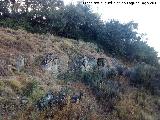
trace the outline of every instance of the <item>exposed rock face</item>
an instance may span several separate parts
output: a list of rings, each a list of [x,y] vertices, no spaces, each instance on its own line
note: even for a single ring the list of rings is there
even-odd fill
[[[81,67],[83,63],[83,56],[80,56],[78,55],[76,56],[70,59],[72,60],[69,62],[69,71],[76,72],[81,70]]]
[[[56,107],[56,106],[60,108],[61,107],[65,106],[67,103],[67,101],[69,101],[73,103],[77,103],[80,99],[81,101],[81,97],[83,96],[83,93],[80,92],[76,94],[72,95],[70,95],[72,96],[68,95],[69,96],[71,97],[67,97],[66,93],[62,91],[61,91],[57,93],[51,92],[53,91],[48,91],[45,96],[43,96],[39,101],[38,100],[36,105],[38,109],[39,110],[43,110],[48,107]]]
[[[110,61],[105,58],[101,57],[95,58],[97,57],[92,56],[88,56],[84,55],[86,56],[77,56],[71,60],[71,62],[69,64],[70,68],[69,70],[73,72],[79,71],[86,72],[92,71],[96,69],[99,71],[100,76],[104,79],[108,77],[114,77],[112,76],[122,75],[123,73],[126,69],[127,68],[119,63],[115,63],[119,61],[112,60],[114,61],[114,64],[111,64]]]
[[[102,78],[104,79],[110,75],[112,69],[109,67],[109,65],[108,61],[104,58],[98,58],[97,61],[97,65],[98,69],[101,74]]]
[[[19,55],[16,60],[16,68],[18,72],[22,69],[24,68],[25,64],[25,58],[21,55]]]
[[[68,68],[68,57],[63,54],[59,54],[59,55],[52,53],[48,53],[44,55],[43,56],[40,63],[40,67],[44,70],[52,74],[52,76],[58,77],[57,76],[58,74],[59,76],[59,74],[67,72]]]
[[[79,56],[74,58],[73,58],[69,64],[69,70],[73,72],[80,71],[84,72],[87,71],[92,71],[97,64],[97,60],[93,57],[87,56]]]
[[[83,60],[82,58],[82,63],[81,70],[84,71],[92,71],[95,66],[97,65],[97,61],[94,57],[90,57],[84,56]]]
[[[102,76],[103,79],[104,77],[104,79],[108,77],[110,78],[111,77],[118,76],[116,75],[121,75],[128,76],[130,73],[127,67],[118,61],[119,60],[114,59],[100,58],[98,58],[97,61],[97,65],[98,69],[100,72]]]
[[[58,96],[55,96],[53,92],[49,91],[48,93],[37,102],[37,106],[38,110],[43,110],[48,107],[51,107],[51,104],[55,102],[55,103],[58,102]]]
[[[58,66],[59,60],[54,54],[50,53],[48,53],[48,55],[47,53],[41,63],[42,68],[47,71],[57,74],[58,72]]]

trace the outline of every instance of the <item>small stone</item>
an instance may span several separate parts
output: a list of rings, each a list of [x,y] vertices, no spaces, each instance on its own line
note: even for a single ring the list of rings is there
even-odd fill
[[[29,102],[27,96],[26,98],[25,96],[21,98],[21,103],[23,104],[27,104]]]

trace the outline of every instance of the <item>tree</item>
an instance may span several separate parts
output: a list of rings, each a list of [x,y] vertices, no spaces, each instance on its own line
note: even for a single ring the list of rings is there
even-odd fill
[[[9,8],[8,10],[9,6],[9,1],[7,0],[0,0],[0,16],[4,18],[9,17]]]

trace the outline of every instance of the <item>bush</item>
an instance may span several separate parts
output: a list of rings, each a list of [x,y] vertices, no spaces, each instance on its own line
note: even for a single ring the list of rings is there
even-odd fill
[[[124,66],[122,65],[117,65],[116,67],[118,74],[119,75],[123,75],[123,72],[128,69]]]
[[[102,72],[95,69],[94,70],[93,72],[86,72],[82,74],[84,75],[83,82],[88,85],[89,85],[92,91],[96,98],[97,102],[98,102],[102,105],[102,109],[107,112],[111,112],[114,108],[114,106],[117,100],[119,100],[120,96],[120,92],[122,92],[122,87],[120,83],[118,81],[114,80],[109,80],[103,79],[103,76],[99,73]],[[116,75],[118,73],[113,70],[115,69],[111,69],[110,72],[110,76],[112,76],[112,77]]]
[[[31,23],[27,22],[28,21],[24,18],[18,19],[6,18],[2,20],[0,20],[0,26],[5,27],[7,27],[12,28],[17,30],[18,29],[24,29],[30,31],[33,29],[30,24]]]
[[[23,87],[23,95],[26,96],[30,96],[34,91],[35,90],[37,89],[38,85],[39,84],[35,81],[30,81],[32,82],[28,82],[26,86],[25,87],[24,89]]]
[[[125,77],[126,77],[130,78],[131,74],[134,69],[132,68],[127,68],[127,69],[123,71],[122,75]]]
[[[152,94],[155,94],[160,96],[160,79],[153,79],[152,81],[151,79],[150,86],[150,87]]]
[[[130,79],[130,83],[136,86],[141,86],[149,88],[148,87],[150,86],[151,80],[153,80],[156,74],[156,68],[152,66],[142,63],[143,64],[137,64],[134,68],[132,72],[131,70]]]
[[[0,91],[3,91],[5,87],[5,85],[3,81],[1,79],[0,82]]]
[[[81,80],[83,75],[82,74],[79,70],[79,73],[78,71],[74,72],[71,72],[67,71],[66,73],[60,74],[56,77],[60,80],[61,80],[62,83],[62,79],[63,81],[64,79],[63,84],[65,84],[70,81],[73,82],[75,82]],[[59,80],[59,82],[60,82],[60,81]]]
[[[28,82],[26,86],[23,88],[23,92],[22,95],[28,97],[29,98],[31,102],[35,102],[36,101],[41,97],[44,95],[44,90],[40,87],[38,86],[38,82],[34,80],[29,82]]]
[[[108,96],[113,96],[111,97],[115,96],[118,96],[118,94],[120,91],[121,86],[117,81],[111,80],[107,80],[105,84],[105,92],[109,93],[108,94]]]
[[[109,113],[107,112],[112,112],[114,109],[114,107],[117,102],[118,101],[120,100],[120,96],[122,91],[122,87],[120,83],[118,81],[112,80],[108,80],[104,82],[105,81],[103,81],[101,86],[96,86],[97,90],[95,90],[95,87],[93,88],[94,90],[93,92],[95,96],[97,101],[102,105],[102,109],[106,112]]]
[[[118,72],[116,68],[110,68],[107,74],[108,79],[109,78],[112,78],[118,75]]]

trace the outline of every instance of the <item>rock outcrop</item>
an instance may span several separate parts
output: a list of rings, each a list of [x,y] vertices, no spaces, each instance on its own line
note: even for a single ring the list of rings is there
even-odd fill
[[[56,56],[52,53],[46,53],[48,54],[44,55],[44,59],[42,60],[41,65],[44,70],[49,71],[56,74],[58,73],[58,66],[59,60],[57,56]]]

